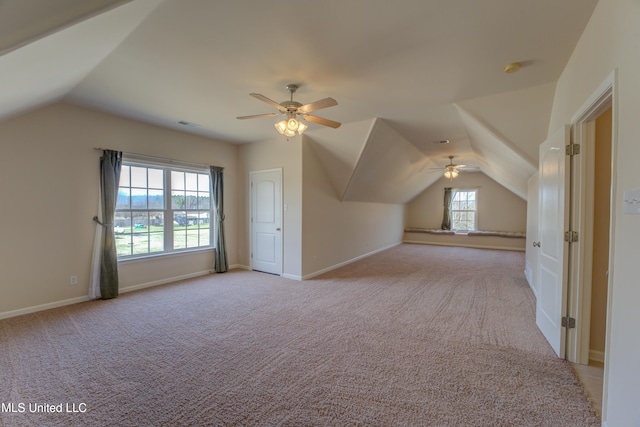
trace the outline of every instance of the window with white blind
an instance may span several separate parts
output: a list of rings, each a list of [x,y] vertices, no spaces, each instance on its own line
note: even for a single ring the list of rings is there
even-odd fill
[[[117,251],[119,259],[125,259],[211,247],[213,240],[211,221],[213,217],[210,178],[209,172],[205,169],[189,168],[146,161],[132,161],[125,158],[122,165],[114,224]]]

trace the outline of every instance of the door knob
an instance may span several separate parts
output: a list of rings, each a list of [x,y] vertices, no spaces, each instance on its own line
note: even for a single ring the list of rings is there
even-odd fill
[[[540,242],[533,242],[533,246],[536,247],[540,248],[538,247],[542,246],[540,244]]]

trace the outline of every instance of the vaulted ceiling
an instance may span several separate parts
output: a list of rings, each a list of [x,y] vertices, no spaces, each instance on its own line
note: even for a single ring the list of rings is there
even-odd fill
[[[520,196],[526,199],[526,181],[537,168],[537,147],[546,136],[556,82],[598,0],[546,0],[526,1],[500,0],[322,0],[233,0],[7,0],[0,2],[0,119],[61,100],[236,144],[257,142],[274,137],[273,117],[239,121],[235,117],[275,111],[247,94],[255,91],[279,102],[288,99],[285,84],[301,85],[294,98],[303,104],[333,96],[340,105],[318,111],[317,115],[344,123],[339,129],[328,129],[313,123],[305,135],[324,164],[341,199],[404,203],[438,178],[442,167],[453,154],[456,162],[475,167]],[[505,63],[522,62],[521,71],[511,74],[503,73]]]

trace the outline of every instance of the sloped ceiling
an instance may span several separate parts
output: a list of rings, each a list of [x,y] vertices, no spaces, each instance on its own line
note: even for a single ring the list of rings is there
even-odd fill
[[[457,102],[454,104],[469,113],[491,132],[510,144],[528,161],[537,165],[538,151],[539,144],[547,138],[547,131],[555,90],[555,82],[513,91]]]
[[[528,179],[537,171],[537,167],[531,162],[514,146],[510,144],[491,131],[478,120],[460,107],[457,106],[461,118],[473,143],[474,150],[477,154],[478,163],[481,171],[523,199],[527,200],[527,187]]]
[[[356,167],[365,145],[374,120],[365,120],[357,122],[344,124],[339,133],[332,132],[334,129],[321,129],[303,134],[303,140],[309,143],[332,183],[337,198],[342,200],[352,175]]]
[[[389,198],[375,169],[386,163],[374,157],[411,151],[410,145],[434,164],[443,166],[453,154],[456,162],[478,168],[519,195],[522,184],[507,186],[530,172],[527,165],[537,163],[537,143],[529,135],[547,133],[542,117],[548,117],[553,90],[545,90],[542,101],[530,87],[553,88],[598,0],[538,0],[532,3],[509,0],[363,0],[310,2],[295,0],[254,1],[168,0],[11,0],[0,2],[0,34],[7,42],[0,46],[0,76],[3,82],[3,94],[0,98],[0,119],[59,100],[70,102],[175,129],[238,144],[273,138],[273,119],[235,120],[236,116],[271,112],[270,107],[247,95],[254,91],[280,102],[289,98],[283,87],[289,82],[301,85],[295,99],[305,104],[331,95],[340,103],[317,114],[344,123],[340,129],[324,129],[313,123],[308,135],[331,156],[346,161],[331,179],[340,185],[349,176],[349,185],[336,192],[346,200],[368,199],[401,204],[414,189],[412,175],[403,170],[388,173],[409,189]],[[336,148],[336,141],[353,140],[360,123],[374,120],[382,118],[389,141],[365,133],[354,143],[358,156],[346,155],[352,148]],[[526,116],[519,113],[503,99],[516,99],[531,106]],[[504,63],[522,61],[522,70],[514,74],[502,73]],[[394,168],[407,168],[406,162],[396,161]],[[432,143],[449,139],[449,144]]]
[[[64,29],[43,37],[41,32],[50,30],[46,23],[34,22],[32,31],[16,32],[8,34],[10,40],[18,45],[28,43],[18,48],[5,44],[7,52],[0,56],[0,79],[3,83],[0,99],[0,119],[8,117],[39,106],[54,102],[66,96],[120,44],[136,27],[157,3],[152,1],[136,1],[70,26],[61,24],[58,19],[52,20],[57,25],[62,25]],[[74,22],[79,18],[73,9],[67,17]],[[9,2],[1,2],[0,7],[0,16],[7,19],[2,13]],[[19,39],[20,35],[36,41],[29,42]],[[86,13],[86,8],[73,3],[81,11]],[[21,20],[26,20],[28,16],[20,15]],[[46,2],[50,7],[53,2]],[[109,2],[103,1],[100,6]]]
[[[0,1],[0,54],[5,54],[60,30],[107,11],[132,0],[57,0],[53,1],[31,0]]]
[[[385,203],[407,203],[431,184],[440,178],[442,173],[440,167],[405,139],[387,123],[382,119],[377,118],[370,121],[349,124],[351,137],[345,141],[336,142],[333,138],[316,138],[309,136],[304,138],[310,143],[331,179],[340,200]]]

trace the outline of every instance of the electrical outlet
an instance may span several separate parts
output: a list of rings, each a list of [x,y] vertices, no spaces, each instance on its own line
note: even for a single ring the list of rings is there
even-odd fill
[[[640,214],[640,190],[628,190],[624,192],[624,203],[623,214]]]
[[[78,281],[77,275],[76,277],[75,275],[70,277],[70,285],[77,285]]]

